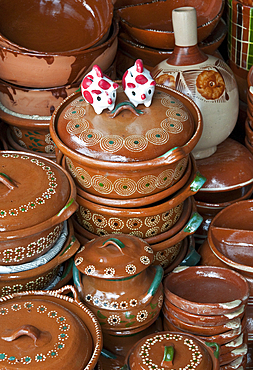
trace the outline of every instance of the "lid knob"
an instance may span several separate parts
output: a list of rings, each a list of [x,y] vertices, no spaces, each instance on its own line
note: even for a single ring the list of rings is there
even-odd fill
[[[163,359],[161,363],[161,366],[167,368],[167,369],[171,369],[175,367],[173,367],[174,351],[174,345],[172,344],[168,346],[164,346],[164,355]]]
[[[4,173],[0,173],[0,182],[2,183],[11,190],[12,190],[16,187],[18,187],[17,183],[13,180],[6,174]]]

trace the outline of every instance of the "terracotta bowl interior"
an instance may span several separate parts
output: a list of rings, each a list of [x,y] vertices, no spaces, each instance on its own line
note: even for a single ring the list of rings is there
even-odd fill
[[[172,10],[185,5],[185,1],[178,1],[175,3],[168,0],[166,1],[139,4],[131,6],[127,6],[117,10],[122,26],[131,37],[143,44],[152,47],[164,49],[169,49],[174,47],[174,37],[172,25]],[[201,42],[212,32],[221,17],[224,6],[224,0],[214,0],[210,2],[201,2],[191,1],[187,3],[187,6],[194,6],[197,13],[197,23],[198,41]],[[206,32],[206,27],[209,30]]]

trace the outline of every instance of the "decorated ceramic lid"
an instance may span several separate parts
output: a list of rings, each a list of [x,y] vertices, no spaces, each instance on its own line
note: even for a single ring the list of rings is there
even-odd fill
[[[52,217],[62,210],[66,205],[68,201],[70,193],[70,183],[65,171],[55,163],[39,156],[22,152],[8,151],[1,151],[0,156],[0,231],[10,231],[24,229],[40,223]]]
[[[168,369],[175,370],[187,369],[196,370],[210,370],[219,369],[219,366],[215,367],[214,363],[219,362],[211,353],[207,345],[192,335],[182,333],[170,332],[160,332],[145,337],[139,341],[131,351],[130,355],[127,358],[127,364],[124,369],[135,370]]]
[[[200,190],[200,192],[211,191],[223,191],[236,189],[249,184],[253,182],[253,155],[244,145],[230,138],[228,138],[217,146],[217,151],[209,157],[196,160],[197,167],[200,172],[207,180],[204,185]]]
[[[161,86],[156,86],[151,105],[147,107],[142,104],[136,108],[128,99],[121,85],[117,90],[117,96],[114,110],[110,111],[107,109],[100,114],[95,113],[93,106],[86,102],[80,92],[70,95],[59,108],[55,116],[57,133],[63,143],[69,148],[83,155],[98,159],[121,162],[140,161],[151,159],[161,156],[171,149],[176,147],[180,147],[187,143],[194,133],[194,120],[192,115],[188,108],[180,101],[180,96],[178,93],[178,99],[171,96],[168,88]]]
[[[42,369],[83,370],[91,357],[93,344],[90,332],[81,319],[68,309],[56,302],[43,299],[43,297],[34,298],[23,296],[1,303],[0,308],[0,358],[1,368],[8,369],[23,369],[25,364],[26,369],[37,370]]]
[[[137,237],[127,234],[122,234],[115,236],[115,234],[109,234],[92,240],[85,244],[76,255],[75,260],[75,264],[80,272],[84,273],[84,274],[107,279],[113,279],[130,277],[139,273],[148,267],[153,261],[153,250],[145,241]]]

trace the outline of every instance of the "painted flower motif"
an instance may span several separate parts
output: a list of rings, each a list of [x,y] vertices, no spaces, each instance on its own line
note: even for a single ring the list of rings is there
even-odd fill
[[[68,331],[70,329],[70,325],[66,323],[62,323],[64,324],[60,325],[59,329],[62,331]]]
[[[66,333],[62,333],[58,335],[58,339],[61,341],[63,341],[67,339],[68,338],[68,334]]]
[[[55,153],[55,149],[54,145],[46,145],[45,148],[45,152],[48,153]]]
[[[91,294],[87,294],[85,297],[85,299],[87,302],[91,302],[92,300],[92,295]]]
[[[6,217],[7,214],[6,211],[2,210],[0,210],[0,217],[2,218]]]
[[[104,272],[106,276],[114,276],[115,274],[115,269],[111,267],[104,269]]]
[[[27,356],[22,358],[21,357],[21,361],[23,364],[27,364],[31,363],[32,360],[31,357]]]
[[[40,353],[41,354],[36,354],[35,359],[36,362],[41,362],[46,360],[46,356],[44,354]]]
[[[154,253],[152,248],[149,246],[144,246],[144,250],[149,253],[153,254]]]
[[[52,357],[50,358],[54,358],[58,356],[58,352],[55,350],[50,350],[49,352],[48,350],[47,356]]]
[[[120,323],[121,320],[120,316],[116,315],[110,315],[107,320],[109,324],[110,325],[114,326]]]
[[[145,265],[149,265],[150,263],[150,259],[146,256],[141,256],[140,259],[141,263],[143,263]]]
[[[9,215],[12,216],[17,216],[18,214],[18,210],[14,208],[13,208],[9,210]]]
[[[146,320],[148,316],[148,311],[146,310],[141,310],[141,312],[140,310],[136,316],[136,318],[138,322],[142,322]]]
[[[119,305],[121,309],[124,309],[128,307],[128,302],[127,301],[123,301],[119,303],[121,304]]]
[[[136,307],[138,303],[137,299],[131,299],[129,303],[131,307]]]
[[[0,353],[0,362],[6,360],[7,356],[8,355],[4,353]]]
[[[133,275],[131,274],[135,274],[136,270],[136,266],[133,264],[130,264],[126,265],[125,269],[127,273]]]
[[[110,308],[117,309],[119,306],[118,302],[114,301],[115,302],[111,302],[110,306],[112,307]]]
[[[51,318],[56,318],[57,316],[57,311],[49,311],[48,313],[48,317]]]
[[[102,304],[103,307],[105,308],[109,307],[109,301],[103,301]]]
[[[100,306],[101,304],[101,300],[99,298],[95,297],[93,297],[93,301],[94,305]]]
[[[13,130],[15,134],[18,138],[22,138],[22,131],[18,128],[14,126],[13,129]]]
[[[58,322],[56,323],[62,323],[66,321],[66,318],[63,316],[59,316],[61,317],[58,317],[56,321]]]
[[[84,272],[85,274],[90,275],[94,274],[95,270],[95,266],[93,265],[89,265],[85,268]]]
[[[54,347],[55,348],[58,350],[60,350],[64,348],[65,347],[65,343],[61,342],[59,342],[55,344]]]
[[[37,311],[39,313],[45,313],[47,311],[47,307],[43,305],[39,305],[41,306],[38,306]]]
[[[163,295],[160,295],[158,299],[158,308],[161,308],[163,303]]]
[[[75,261],[75,266],[76,266],[80,265],[83,261],[83,257],[78,257]]]
[[[8,309],[6,308],[1,308],[0,311],[0,315],[4,315],[8,314]]]
[[[13,311],[17,311],[21,309],[21,305],[19,304],[13,304],[11,307],[11,308]]]

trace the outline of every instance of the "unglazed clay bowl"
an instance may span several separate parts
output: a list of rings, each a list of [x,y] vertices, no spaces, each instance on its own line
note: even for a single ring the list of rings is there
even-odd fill
[[[236,310],[228,314],[214,315],[207,315],[193,314],[178,307],[172,304],[170,301],[166,300],[164,303],[163,309],[167,312],[167,315],[172,315],[182,321],[191,325],[208,326],[208,327],[212,326],[223,325],[230,321],[238,318],[241,319],[245,313],[245,308],[243,306]]]
[[[246,304],[249,296],[249,288],[248,283],[245,278],[235,271],[223,268],[212,266],[191,266],[189,267],[179,267],[172,271],[164,280],[164,285],[165,299],[182,309],[191,313],[205,315],[219,315],[232,312]]]
[[[158,202],[145,207],[130,208],[107,206],[91,202],[77,194],[77,202],[80,206],[76,212],[78,222],[85,228],[95,234],[99,235],[102,231],[105,233],[130,233],[142,238],[146,238],[163,233],[171,229],[179,220],[183,210],[186,199],[193,195],[203,183],[201,179],[200,183],[198,175],[197,186],[192,187],[192,182],[188,181],[183,188],[173,195]]]
[[[10,338],[9,341],[2,341],[1,351],[6,354],[2,361],[2,366],[9,370],[13,367],[13,363],[9,363],[6,359],[10,357],[12,361],[22,364],[21,359],[29,363],[31,369],[48,369],[53,366],[57,369],[89,370],[93,370],[98,362],[102,347],[102,335],[101,328],[94,314],[78,300],[76,289],[71,285],[67,285],[58,290],[47,291],[41,290],[32,290],[25,292],[14,293],[4,297],[0,298],[0,306],[5,315],[1,328],[1,336]],[[29,339],[29,351],[27,354],[27,343]],[[17,350],[16,344],[16,340],[18,340],[19,345]],[[14,311],[11,307],[17,308],[18,312]],[[38,351],[38,342],[40,343],[39,353]],[[71,296],[66,295],[71,292]],[[12,344],[15,339],[15,345]]]
[[[162,49],[172,49],[174,46],[174,34],[172,24],[172,10],[186,5],[184,1],[175,3],[168,0],[165,1],[139,4],[132,6],[127,6],[117,10],[117,14],[119,17],[122,26],[130,36],[142,44],[155,48]],[[197,16],[197,23],[198,41],[201,42],[210,35],[220,19],[224,8],[224,1],[220,0],[212,3],[204,2],[188,2],[186,6],[193,6],[196,8]]]
[[[58,254],[48,262],[41,265],[32,269],[11,273],[1,273],[0,280],[0,295],[1,297],[17,292],[32,290],[46,289],[52,281],[56,278],[59,273],[60,268],[62,264],[69,260],[75,255],[81,245],[75,236],[72,223],[69,219],[68,224],[68,236],[62,248]]]
[[[93,107],[84,102],[80,93],[74,94],[65,100],[54,112],[50,124],[50,132],[58,150],[65,156],[68,171],[72,173],[76,183],[86,191],[95,195],[116,199],[130,199],[155,194],[173,185],[182,177],[189,160],[189,154],[197,143],[202,131],[202,119],[198,108],[184,95],[171,89],[157,85],[152,105],[148,108],[140,106],[144,114],[137,117],[127,108],[112,119],[106,111],[99,115],[94,115]],[[173,127],[161,131],[164,120],[170,125],[168,115],[175,114],[179,130],[175,129],[175,118],[172,117]],[[182,125],[189,120],[194,125],[193,132],[189,135],[190,125]],[[121,89],[117,95],[121,101],[127,100]],[[82,120],[84,109],[86,113],[85,121]],[[162,140],[163,144],[157,145],[156,140]],[[112,143],[113,147],[107,148],[107,143]],[[152,127],[146,124],[148,122],[152,123]],[[88,128],[94,132],[89,134]],[[152,121],[147,121],[148,115]],[[77,124],[77,129],[71,127]],[[77,109],[73,112],[74,105]],[[109,125],[104,125],[106,120]],[[157,130],[157,135],[153,134]]]
[[[12,84],[3,80],[0,80],[0,101],[3,106],[11,111],[19,114],[26,115],[50,116],[58,105],[68,96],[79,89],[79,84],[62,86],[58,87],[41,89],[25,87]]]
[[[0,61],[0,78],[15,85],[24,86],[31,88],[50,88],[80,83],[85,74],[91,69],[93,64],[99,64],[103,71],[107,70],[111,65],[115,58],[118,44],[117,37],[119,27],[117,22],[113,21],[108,38],[101,44],[88,49],[74,51],[70,52],[50,54],[51,53],[39,53],[25,52],[18,50],[12,50],[11,48],[0,46],[1,54],[3,56]]]
[[[1,210],[0,227],[1,227],[0,240],[0,264],[5,265],[13,265],[29,262],[42,255],[52,247],[60,235],[64,221],[69,219],[71,215],[75,212],[78,206],[75,200],[76,196],[76,190],[71,176],[61,167],[54,162],[41,156],[24,152],[10,151],[0,151],[0,160],[2,171],[0,178]]]

